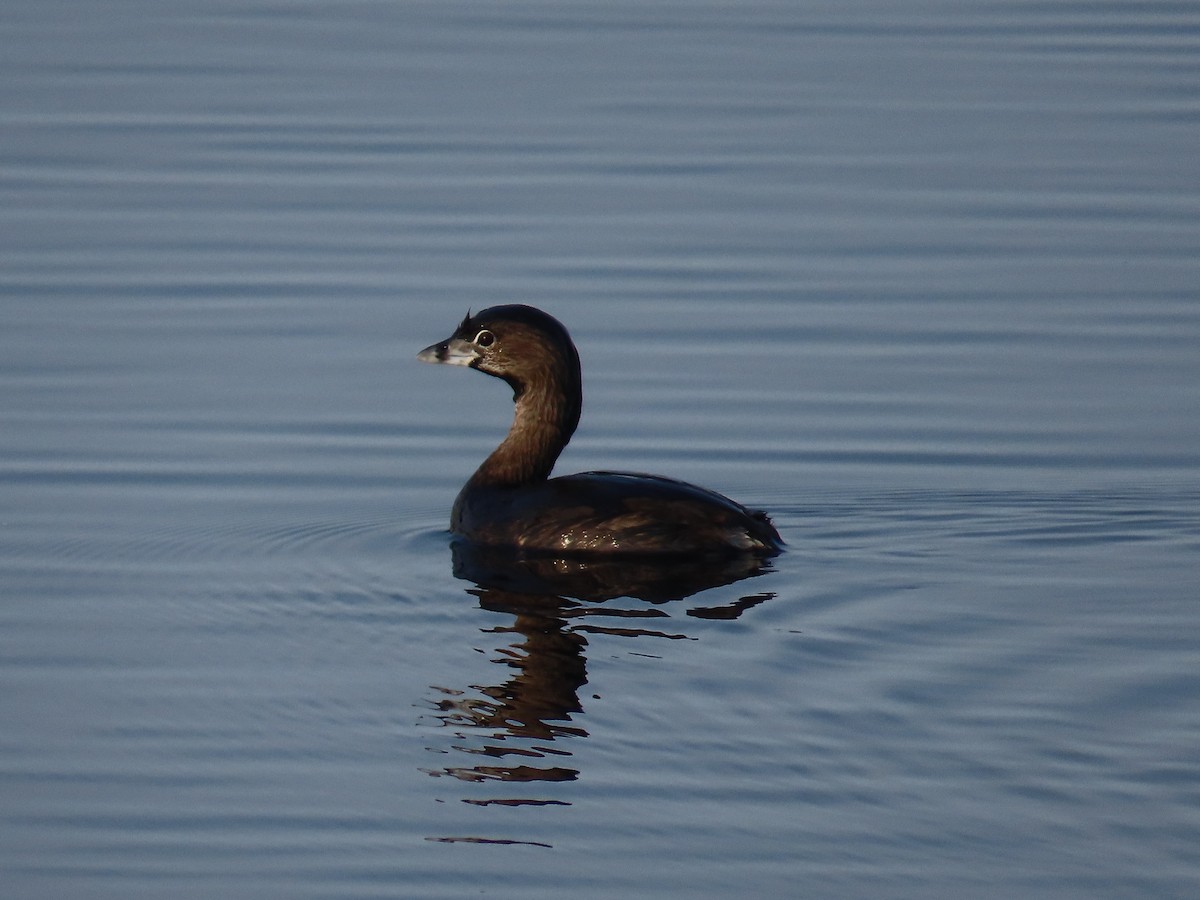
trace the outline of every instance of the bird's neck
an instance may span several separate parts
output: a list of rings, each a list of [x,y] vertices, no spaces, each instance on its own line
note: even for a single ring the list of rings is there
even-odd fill
[[[514,420],[506,437],[479,467],[470,480],[470,486],[513,487],[544,481],[548,478],[557,459],[571,438],[578,421],[580,405],[580,391],[577,383],[564,385],[554,379],[537,389],[514,385],[515,405]]]

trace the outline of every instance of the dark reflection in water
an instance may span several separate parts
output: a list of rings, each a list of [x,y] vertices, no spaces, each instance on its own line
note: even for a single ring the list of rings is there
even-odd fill
[[[572,754],[561,742],[589,735],[577,720],[583,710],[579,690],[587,683],[586,634],[692,640],[685,631],[649,627],[648,622],[670,619],[666,606],[703,591],[760,575],[770,569],[770,561],[751,557],[650,561],[632,559],[591,561],[559,558],[514,558],[511,553],[458,544],[453,547],[454,576],[475,583],[467,592],[479,598],[479,608],[512,617],[511,623],[484,629],[485,634],[503,636],[490,660],[505,667],[506,680],[497,685],[433,686],[432,718],[455,735],[449,749],[430,747],[431,752],[464,754],[463,764],[422,770],[435,777],[449,776],[470,783],[491,782],[522,786],[517,796],[463,799],[468,804],[479,806],[569,806],[565,801],[536,796],[532,785],[573,781],[581,772],[567,763]],[[764,592],[746,595],[726,605],[687,608],[687,616],[729,621],[774,596]],[[508,839],[473,837],[430,837],[441,842],[526,843]],[[595,624],[597,619],[646,620],[645,626]],[[641,609],[615,603],[622,598],[655,604]]]

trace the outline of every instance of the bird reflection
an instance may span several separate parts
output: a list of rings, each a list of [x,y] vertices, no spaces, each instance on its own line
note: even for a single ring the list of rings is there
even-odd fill
[[[569,559],[548,557],[518,558],[510,553],[459,542],[453,545],[453,575],[475,585],[466,591],[478,598],[480,608],[512,619],[483,630],[484,634],[501,636],[490,660],[504,667],[506,678],[496,685],[434,686],[431,720],[455,734],[450,748],[430,747],[432,753],[465,755],[460,764],[423,770],[434,777],[450,777],[469,783],[505,783],[516,796],[463,800],[478,806],[525,806],[568,805],[564,801],[535,796],[550,791],[549,784],[575,780],[581,773],[570,765],[569,741],[588,737],[579,720],[584,710],[578,692],[587,683],[586,656],[589,636],[633,636],[680,640],[693,639],[670,615],[665,607],[700,592],[760,575],[771,569],[770,561],[750,556],[705,560]],[[713,620],[734,619],[773,596],[770,592],[743,596],[728,604],[687,608],[689,617]],[[485,838],[432,838],[436,840],[491,841]],[[651,606],[623,603],[619,600],[643,601]]]
[[[476,746],[459,745],[452,748],[463,753],[486,757],[496,762],[448,767],[429,774],[450,775],[465,781],[554,782],[574,780],[577,770],[557,765],[536,764],[532,761],[569,754],[545,745],[560,739],[586,736],[586,730],[572,724],[572,715],[582,711],[577,691],[586,681],[586,668],[583,652],[587,639],[568,629],[564,605],[559,599],[479,587],[468,592],[479,597],[481,608],[514,616],[514,623],[485,629],[484,634],[516,635],[516,641],[499,646],[492,660],[510,669],[510,678],[498,685],[470,685],[471,692],[444,687],[436,688],[443,696],[435,703],[436,716],[443,725],[454,728],[463,740],[469,732],[482,742]],[[535,804],[534,800],[485,801],[510,805]]]

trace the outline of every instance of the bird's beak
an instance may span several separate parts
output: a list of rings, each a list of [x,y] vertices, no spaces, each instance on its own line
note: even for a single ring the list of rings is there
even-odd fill
[[[470,366],[479,358],[479,354],[471,344],[461,338],[453,337],[424,349],[417,355],[417,359],[423,362]]]

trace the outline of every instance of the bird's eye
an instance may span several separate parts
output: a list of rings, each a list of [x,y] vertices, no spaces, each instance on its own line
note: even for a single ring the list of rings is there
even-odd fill
[[[477,346],[486,348],[492,345],[495,341],[495,337],[493,333],[485,329],[480,331],[475,337],[474,342]]]

